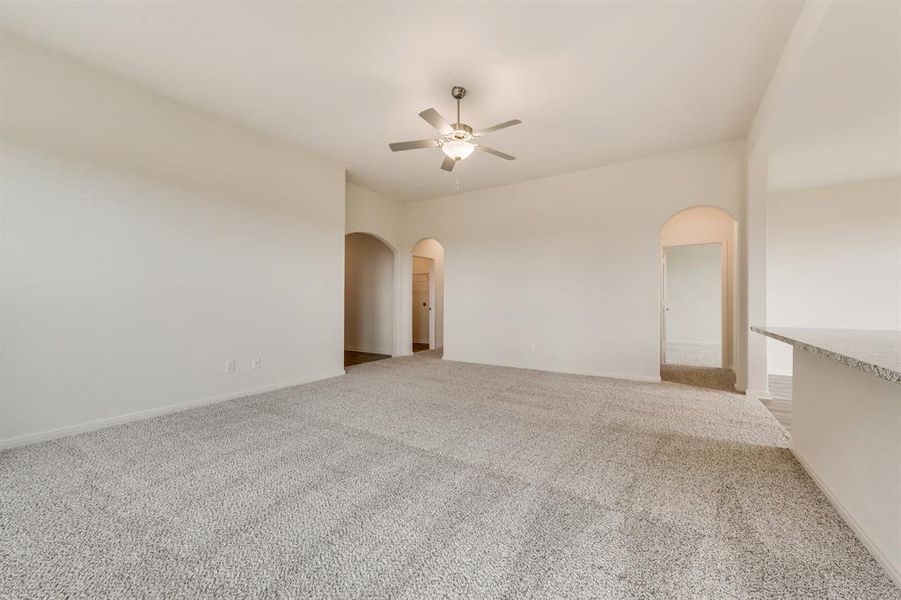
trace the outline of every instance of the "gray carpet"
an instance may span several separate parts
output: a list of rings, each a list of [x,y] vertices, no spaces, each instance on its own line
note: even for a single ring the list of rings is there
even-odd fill
[[[5,452],[0,457],[0,595],[12,598],[66,597],[578,598],[901,598],[900,594],[785,449],[785,436],[764,407],[739,396],[669,384],[646,384],[440,361],[426,354],[355,366],[347,376]]]
[[[735,373],[731,369],[714,367],[703,367],[683,365],[662,364],[660,374],[663,381],[688,385],[710,389],[736,393],[735,385],[736,381]]]

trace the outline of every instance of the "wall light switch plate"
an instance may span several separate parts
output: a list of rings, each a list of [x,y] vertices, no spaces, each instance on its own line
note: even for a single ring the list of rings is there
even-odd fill
[[[261,357],[257,357],[252,360],[252,362],[251,366],[253,370],[258,370],[262,367],[262,362]]]
[[[226,371],[225,369],[226,374],[231,374],[235,373],[236,369],[236,362],[233,360],[229,360],[231,361],[227,361],[226,366]]]

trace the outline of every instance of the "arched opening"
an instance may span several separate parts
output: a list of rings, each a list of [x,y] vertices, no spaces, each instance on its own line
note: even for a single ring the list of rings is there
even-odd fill
[[[394,249],[378,236],[362,232],[345,234],[345,291],[344,314],[344,367],[390,358],[394,345]]]
[[[426,238],[412,246],[412,313],[410,317],[412,321],[411,351],[415,353],[426,350],[434,350],[439,353],[444,345],[444,248],[436,239]]]
[[[661,228],[660,243],[661,267],[660,358],[662,379],[734,391],[735,324],[737,311],[737,297],[735,293],[737,221],[728,213],[717,207],[699,206],[686,209],[672,216]]]

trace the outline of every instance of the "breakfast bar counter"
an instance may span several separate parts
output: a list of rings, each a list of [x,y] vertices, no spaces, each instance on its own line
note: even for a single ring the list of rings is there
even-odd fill
[[[752,327],[752,331],[793,345],[792,406],[792,452],[836,507],[848,524],[897,584],[901,587],[901,331]]]

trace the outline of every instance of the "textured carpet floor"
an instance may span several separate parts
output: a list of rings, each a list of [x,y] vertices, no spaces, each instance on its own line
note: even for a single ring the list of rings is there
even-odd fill
[[[714,367],[702,367],[682,365],[662,364],[660,376],[663,381],[728,392],[736,393],[735,386],[736,378],[734,373],[731,369]]]
[[[13,598],[68,597],[564,598],[901,598],[900,594],[786,450],[784,434],[764,408],[739,396],[669,384],[646,384],[440,361],[426,354],[355,366],[347,376],[0,453],[0,594]]]

